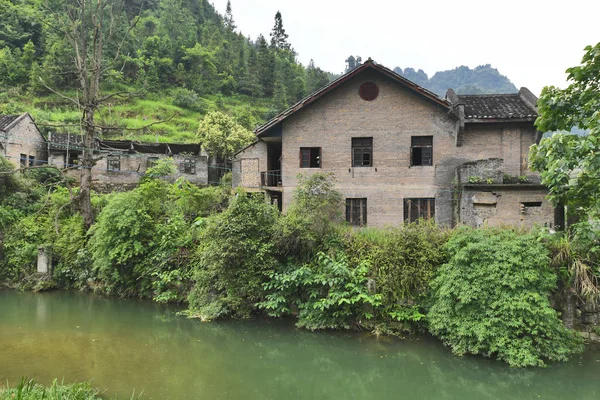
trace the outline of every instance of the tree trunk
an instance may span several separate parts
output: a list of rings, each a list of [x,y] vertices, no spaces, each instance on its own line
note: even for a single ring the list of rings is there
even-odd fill
[[[80,190],[78,196],[79,209],[84,219],[84,222],[87,228],[91,226],[94,220],[93,210],[91,204],[91,193],[92,169],[94,165],[94,137],[95,133],[94,114],[94,110],[90,108],[84,110],[83,120],[84,130],[84,148],[82,156],[82,160]]]

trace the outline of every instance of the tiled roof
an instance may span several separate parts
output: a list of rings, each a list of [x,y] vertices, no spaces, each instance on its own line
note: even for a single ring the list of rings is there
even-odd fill
[[[20,115],[0,115],[0,131],[4,130],[7,127],[16,120],[16,119],[20,117]]]
[[[537,112],[525,103],[519,94],[513,94],[474,95],[458,95],[459,100],[464,104],[465,108],[464,113],[466,119],[535,119],[537,116]]]

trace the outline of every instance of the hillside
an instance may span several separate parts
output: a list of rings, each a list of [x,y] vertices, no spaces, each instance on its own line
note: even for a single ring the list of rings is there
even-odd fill
[[[451,70],[442,71],[436,72],[430,79],[424,71],[420,69],[416,71],[412,68],[405,68],[404,70],[399,67],[393,68],[395,72],[437,94],[443,98],[448,88],[454,89],[457,94],[477,94],[500,93],[516,93],[518,90],[512,82],[506,77],[500,74],[498,70],[487,64],[472,69],[466,66],[461,66]]]
[[[285,32],[281,13],[276,14],[269,38],[260,35],[253,41],[237,29],[230,3],[224,15],[219,14],[207,0],[111,0],[105,16],[105,39],[103,43],[103,66],[106,71],[102,82],[103,94],[126,92],[136,94],[115,97],[100,106],[97,120],[103,137],[182,142],[195,141],[198,123],[208,111],[225,111],[248,130],[330,81],[330,74],[310,63],[307,67],[300,64]],[[78,78],[74,71],[75,50],[68,38],[69,15],[76,3],[61,1],[49,2],[51,9],[39,2],[0,0],[0,105],[0,114],[30,112],[42,130],[77,131],[80,112],[63,95],[77,97]]]

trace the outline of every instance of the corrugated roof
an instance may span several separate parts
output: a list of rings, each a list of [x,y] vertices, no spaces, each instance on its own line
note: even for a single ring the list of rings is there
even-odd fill
[[[18,118],[21,116],[19,115],[0,115],[0,130],[4,130]]]
[[[459,102],[464,103],[465,109],[465,119],[529,119],[534,120],[537,116],[537,112],[524,102],[520,95],[517,93],[515,94],[470,95],[458,95]]]

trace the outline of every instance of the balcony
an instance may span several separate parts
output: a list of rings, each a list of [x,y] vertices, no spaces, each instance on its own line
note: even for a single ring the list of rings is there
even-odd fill
[[[281,170],[272,170],[270,171],[265,171],[261,172],[261,187],[277,187],[282,185],[282,179]]]

